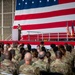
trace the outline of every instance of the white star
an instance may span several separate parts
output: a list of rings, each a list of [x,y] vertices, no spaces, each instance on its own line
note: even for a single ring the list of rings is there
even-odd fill
[[[21,0],[23,1],[25,0]]]
[[[35,1],[32,1],[32,5],[34,2]]]
[[[43,1],[40,0],[39,2],[41,3]]]
[[[27,5],[27,2],[24,3]]]
[[[56,0],[53,1],[55,2]]]
[[[21,3],[17,4],[20,5],[21,5]]]
[[[46,1],[49,2],[49,0]]]

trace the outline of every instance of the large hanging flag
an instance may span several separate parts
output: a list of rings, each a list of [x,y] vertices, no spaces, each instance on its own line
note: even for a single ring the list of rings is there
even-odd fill
[[[71,34],[69,29],[68,22],[67,23],[67,35],[70,36]]]
[[[73,38],[74,34],[74,22],[72,22],[71,31],[71,35]]]
[[[13,28],[16,29],[19,23],[21,25],[22,29],[22,36],[27,35],[30,33],[31,35],[35,34],[54,33],[66,33],[66,28],[65,24],[66,26],[66,21],[69,21],[67,22],[74,20],[75,20],[75,0],[16,0],[16,7],[14,21]]]

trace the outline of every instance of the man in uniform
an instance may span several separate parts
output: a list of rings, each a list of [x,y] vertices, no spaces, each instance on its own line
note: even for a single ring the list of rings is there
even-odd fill
[[[66,63],[62,62],[62,53],[59,51],[57,51],[56,54],[56,60],[51,63],[50,66],[50,71],[53,72],[62,73],[64,75],[70,75],[69,70],[70,72],[68,65]]]
[[[1,74],[8,75],[8,74],[12,74],[13,75],[15,73],[16,69],[13,63],[12,61],[11,63],[10,57],[10,53],[9,51],[4,60],[4,61],[1,62],[1,65],[0,70]]]
[[[31,65],[34,65],[32,66],[39,67],[40,71],[47,71],[45,72],[49,71],[49,67],[47,63],[44,61],[45,53],[46,52],[42,51],[41,52],[40,51],[38,55],[39,59]]]
[[[39,68],[36,68],[31,65],[32,63],[32,57],[31,53],[27,52],[25,55],[24,59],[25,61],[25,63],[21,66],[20,67],[19,71],[19,75],[23,74],[24,75],[39,75]]]
[[[51,44],[50,47],[52,48],[48,51],[51,53],[51,57],[50,57],[53,63],[54,59],[55,61],[56,56],[55,55],[54,48],[56,48],[56,45],[55,44]]]

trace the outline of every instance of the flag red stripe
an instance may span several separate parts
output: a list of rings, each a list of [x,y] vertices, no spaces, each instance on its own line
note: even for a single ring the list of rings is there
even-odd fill
[[[52,28],[65,27],[66,27],[66,21],[64,22],[60,22],[50,23],[40,24],[28,25],[21,25],[23,31],[24,30],[28,30],[39,29]],[[71,21],[69,21],[69,27],[71,25]],[[18,28],[16,27],[18,26],[13,26],[14,29]]]
[[[75,0],[59,0],[59,4],[67,3],[71,2],[75,2]]]
[[[75,14],[75,8],[71,9],[69,9],[56,11],[43,13],[34,14],[24,15],[19,15],[15,16],[15,20],[24,20],[34,19],[38,18],[36,19],[43,18],[51,17],[60,16],[72,14]]]

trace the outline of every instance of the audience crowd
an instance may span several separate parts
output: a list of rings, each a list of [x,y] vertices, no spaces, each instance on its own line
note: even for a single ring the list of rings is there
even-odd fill
[[[36,48],[32,48],[30,44],[27,44],[27,46],[25,49],[24,44],[18,44],[17,42],[12,44],[6,43],[8,44],[0,43],[0,75],[75,75],[75,50],[73,45],[67,44],[67,43],[63,45],[59,45],[51,44],[50,47],[52,48],[48,49],[46,48],[44,44],[44,42],[40,42],[40,45],[37,45]]]

